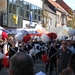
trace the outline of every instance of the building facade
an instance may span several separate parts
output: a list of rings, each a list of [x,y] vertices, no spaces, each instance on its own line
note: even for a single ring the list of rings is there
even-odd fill
[[[23,24],[23,28],[28,28],[32,26],[34,28],[37,23],[41,21],[42,13],[42,1],[40,0],[36,1],[36,0],[31,1],[33,0],[24,0],[25,4],[24,2],[24,11],[23,9],[24,13]],[[33,22],[32,23],[32,24],[29,23]],[[26,9],[26,7],[27,7],[27,8]]]
[[[0,8],[0,18],[1,24],[0,25],[4,27],[11,28],[26,28],[26,26],[28,23],[29,25],[31,21],[33,23],[31,24],[39,22],[40,20],[41,22],[41,12],[42,8],[41,7],[42,5],[39,6],[39,3],[38,5],[36,4],[31,4],[36,2],[31,1],[33,2],[30,2],[27,0],[28,1],[24,0],[0,0],[0,4],[6,5],[4,7],[4,9]],[[30,17],[31,13],[32,11],[32,17]],[[1,3],[2,2],[4,3]]]
[[[51,8],[56,14],[56,27],[63,26],[63,25],[67,25],[67,16],[68,14],[65,9],[62,8],[59,4],[52,0],[48,0],[50,4],[49,3],[49,7],[53,7]]]
[[[48,2],[47,4],[44,4],[44,20],[45,18],[44,22],[44,24],[46,20],[46,24],[43,25],[46,25],[45,28],[48,29],[54,28],[56,25],[56,13],[50,9],[49,5],[48,7]]]

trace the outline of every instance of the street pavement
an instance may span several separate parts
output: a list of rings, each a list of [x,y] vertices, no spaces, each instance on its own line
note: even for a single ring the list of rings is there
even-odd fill
[[[37,64],[36,62],[34,66],[35,74],[41,71],[47,75],[49,75],[49,72],[45,72],[45,68],[46,64],[45,65],[42,61],[38,61]],[[8,68],[4,68],[0,71],[0,75],[9,75],[9,69]],[[55,71],[54,70],[52,75],[55,75]]]

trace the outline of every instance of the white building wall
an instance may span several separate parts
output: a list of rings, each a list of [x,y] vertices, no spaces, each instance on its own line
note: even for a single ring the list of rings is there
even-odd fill
[[[35,5],[41,8],[42,8],[42,0],[23,0],[25,1]]]
[[[50,24],[49,22],[48,28],[53,28],[55,27],[56,21],[56,15],[51,13],[49,13],[49,15],[52,20],[52,25],[50,25]],[[49,26],[50,26],[51,27],[49,27]]]
[[[25,26],[27,25],[25,24],[28,24],[28,26],[30,22],[26,20],[23,20],[23,28],[29,28]],[[31,26],[33,26],[38,23],[34,22],[33,22]]]

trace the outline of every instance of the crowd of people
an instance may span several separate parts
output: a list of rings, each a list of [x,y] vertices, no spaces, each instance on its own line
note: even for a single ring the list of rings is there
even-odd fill
[[[45,68],[46,72],[49,72],[49,75],[52,75],[53,70],[55,70],[56,74],[59,75],[64,75],[64,71],[65,73],[65,75],[73,74],[74,75],[75,73],[75,68],[74,70],[75,66],[75,41],[71,39],[69,40],[70,39],[66,40],[67,39],[63,40],[53,40],[46,43],[45,43],[40,40],[38,42],[37,38],[32,38],[26,43],[22,42],[24,41],[21,42],[21,41],[17,43],[17,41],[15,41],[13,37],[9,37],[8,39],[3,41],[3,40],[0,39],[0,52],[4,54],[6,53],[4,52],[8,52],[9,56],[9,60],[10,64],[9,67],[10,71],[9,74],[12,75],[34,75],[34,64],[38,62],[38,61],[42,61],[42,55],[47,54],[50,60],[46,63],[46,67]],[[1,61],[3,60],[1,58],[0,61],[0,71],[2,67],[3,66]],[[8,51],[4,51],[4,48],[7,43],[7,48],[6,50]],[[67,72],[66,70],[68,70],[68,74]]]

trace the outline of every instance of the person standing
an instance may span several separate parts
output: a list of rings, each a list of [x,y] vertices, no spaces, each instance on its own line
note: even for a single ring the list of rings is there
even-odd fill
[[[4,40],[0,39],[0,71],[3,67],[2,62],[3,56],[4,58],[3,49],[3,43],[2,45],[3,41]]]
[[[67,40],[67,48],[71,50],[73,55],[74,52],[75,54],[75,48],[72,46],[71,41],[72,40]]]
[[[66,40],[63,40],[61,43],[62,48],[58,50],[56,56],[57,60],[56,65],[56,70],[58,73],[59,75],[62,71],[62,70],[67,68],[68,66],[69,60],[72,54],[72,51],[67,48],[66,44],[67,44]]]
[[[75,53],[71,56],[69,66],[70,72],[71,74],[69,75],[75,75]]]
[[[56,57],[57,47],[56,49],[57,41],[55,39],[52,43],[52,45],[49,45],[50,51],[49,52],[49,56],[50,60],[46,65],[46,72],[48,70],[48,66],[49,67],[50,71],[49,69],[50,74],[48,75],[52,75],[53,68],[55,67],[56,69]],[[50,68],[49,66],[50,65]]]

